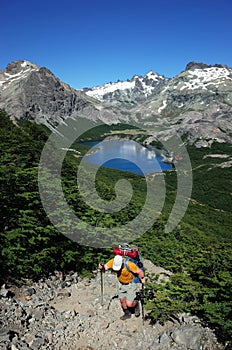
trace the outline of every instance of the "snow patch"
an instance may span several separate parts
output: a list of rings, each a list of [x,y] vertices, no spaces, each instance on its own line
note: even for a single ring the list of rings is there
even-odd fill
[[[6,89],[9,84],[18,80],[26,78],[32,71],[38,71],[39,69],[39,67],[35,65],[30,65],[28,68],[24,69],[23,69],[19,72],[15,74],[11,74],[6,72],[4,72],[6,79],[2,81],[0,81],[0,86],[5,85],[1,88],[4,89]],[[23,68],[27,67],[28,63],[26,61],[22,63],[21,66]]]
[[[132,78],[132,80],[113,82],[105,84],[101,86],[96,86],[91,89],[91,90],[84,92],[88,95],[101,101],[105,100],[104,99],[104,95],[108,94],[109,93],[113,93],[118,90],[121,91],[129,90],[133,90],[135,87],[136,82],[140,82],[145,96],[151,95],[155,87],[147,84],[144,80],[146,80],[143,78],[147,78],[156,82],[158,82],[165,79],[166,78],[155,73],[152,71],[150,71],[143,77],[136,75]]]
[[[109,83],[102,86],[96,87],[93,88],[93,90],[87,91],[86,94],[93,97],[98,99],[102,99],[103,95],[113,92],[117,90],[123,90],[130,89],[135,87],[135,81],[131,81],[121,82],[122,81],[115,83]]]
[[[178,86],[181,91],[186,89],[190,90],[201,89],[207,90],[207,87],[211,85],[218,86],[222,84],[226,80],[232,80],[230,77],[230,73],[229,69],[225,68],[213,67],[209,67],[211,68],[189,70],[188,73],[188,82],[179,82]]]
[[[161,79],[164,79],[164,77],[159,75],[158,74],[153,72],[154,71],[149,71],[145,76],[150,79],[154,79],[152,80],[157,81]]]
[[[167,104],[167,100],[165,100],[164,99],[163,104],[158,110],[158,113],[161,113],[162,110],[166,108]]]

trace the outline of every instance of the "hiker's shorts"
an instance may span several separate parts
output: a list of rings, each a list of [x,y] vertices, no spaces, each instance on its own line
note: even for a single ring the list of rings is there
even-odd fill
[[[118,295],[119,299],[124,298],[125,298],[130,302],[134,302],[132,301],[136,298],[137,284],[132,282],[128,284],[123,284],[119,282],[118,283]]]

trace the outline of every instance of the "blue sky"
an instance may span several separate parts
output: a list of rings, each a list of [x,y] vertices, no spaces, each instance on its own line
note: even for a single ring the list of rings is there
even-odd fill
[[[134,74],[143,75],[151,70],[168,77],[172,77],[184,70],[187,63],[191,61],[203,62],[208,64],[221,63],[232,67],[232,27],[231,23],[232,5],[232,0],[140,0],[120,0],[116,1],[96,0],[68,0],[64,1],[44,0],[2,0],[1,5],[0,64],[0,69],[4,69],[8,63],[20,59],[25,59],[49,69],[60,79],[75,88],[91,87],[113,81],[130,79]]]

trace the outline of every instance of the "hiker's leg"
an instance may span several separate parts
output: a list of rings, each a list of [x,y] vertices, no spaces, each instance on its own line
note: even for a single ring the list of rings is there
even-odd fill
[[[121,305],[123,309],[127,309],[126,296],[126,286],[122,284],[119,281],[118,286],[118,295]]]
[[[139,301],[137,300],[132,301],[134,302],[128,302],[127,300],[127,307],[131,312],[131,313],[135,314],[136,317],[139,317],[140,315],[140,310]]]
[[[123,309],[127,309],[127,302],[126,298],[120,298],[120,302]]]
[[[126,286],[121,284],[120,285],[120,281],[119,284],[118,294],[122,308],[124,313],[123,316],[120,317],[121,320],[125,320],[131,317],[131,313],[129,309],[128,311],[127,305],[126,294]]]
[[[126,297],[126,302],[127,308],[133,308],[137,305],[137,301],[135,300],[136,298],[137,284],[132,282],[128,286]]]
[[[121,320],[125,320],[131,317],[131,312],[128,308],[127,306],[127,302],[126,298],[121,298],[120,300],[122,308],[124,314],[120,317]]]
[[[135,283],[131,283],[131,285],[129,289],[129,291],[127,295],[127,307],[131,312],[132,313],[137,317],[141,316],[140,315],[140,308],[139,303],[137,299],[137,293],[136,295],[137,289],[137,284]]]
[[[127,300],[126,301],[126,305],[128,308],[132,308],[136,306],[137,305],[137,301],[135,300],[134,300],[131,302]]]

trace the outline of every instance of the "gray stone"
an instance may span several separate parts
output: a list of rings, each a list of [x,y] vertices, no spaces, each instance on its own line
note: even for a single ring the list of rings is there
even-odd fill
[[[0,330],[0,342],[6,342],[10,340],[10,330]]]
[[[2,298],[6,298],[10,295],[10,291],[3,287],[0,289],[0,297]]]
[[[163,345],[169,343],[170,342],[170,338],[165,331],[164,333],[160,335],[159,339],[159,343]]]
[[[182,326],[178,329],[176,330],[172,333],[172,337],[176,344],[184,346],[189,349],[194,350],[198,350],[201,348],[202,344],[202,340],[203,336],[202,329],[199,325],[194,326],[188,325],[186,326]]]

